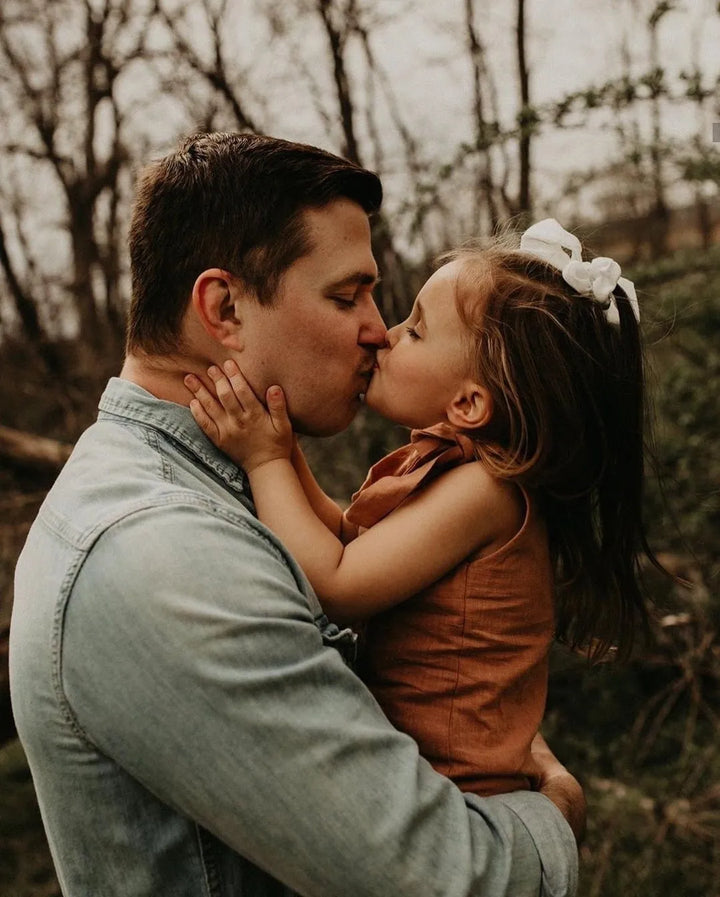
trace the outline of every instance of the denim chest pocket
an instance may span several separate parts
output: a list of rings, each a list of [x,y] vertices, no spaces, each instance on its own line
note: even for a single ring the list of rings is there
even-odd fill
[[[322,636],[323,644],[336,650],[349,668],[354,670],[356,665],[358,649],[358,635],[349,627],[340,628],[337,624],[331,622],[324,613],[316,617],[314,621]]]

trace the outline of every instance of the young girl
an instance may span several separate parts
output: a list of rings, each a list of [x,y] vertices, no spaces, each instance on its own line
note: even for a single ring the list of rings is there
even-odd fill
[[[247,471],[259,518],[275,532],[301,564],[329,617],[337,622],[366,620],[362,674],[392,723],[413,736],[430,762],[464,789],[482,795],[531,787],[530,747],[545,709],[548,648],[554,634],[600,658],[615,644],[625,652],[646,612],[636,578],[637,557],[646,546],[641,519],[643,463],[643,377],[636,294],[612,259],[582,262],[579,242],[551,218],[532,226],[522,237],[520,248],[455,251],[420,291],[409,319],[389,331],[366,395],[367,404],[391,420],[412,428],[411,442],[376,464],[345,514],[319,489],[294,440],[280,387],[269,388],[264,410],[233,361],[209,371],[219,402],[192,376],[186,381],[194,396],[190,409],[202,430]]]

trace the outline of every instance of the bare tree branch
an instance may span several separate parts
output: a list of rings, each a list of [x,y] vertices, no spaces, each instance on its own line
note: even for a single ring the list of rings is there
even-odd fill
[[[316,0],[316,8],[322,22],[328,42],[333,66],[333,75],[344,141],[341,152],[347,159],[362,165],[355,129],[355,112],[351,94],[345,59],[345,48],[350,29],[348,24],[349,18],[347,8],[337,10],[334,5],[334,0]]]
[[[529,72],[526,53],[526,33],[525,0],[517,0],[516,33],[517,59],[520,88],[521,109],[520,114],[520,133],[518,142],[520,183],[518,199],[518,212],[524,215],[529,219],[531,215],[531,135]]]
[[[486,120],[485,113],[484,85],[488,78],[485,49],[481,41],[475,23],[474,0],[465,0],[465,10],[467,37],[473,77],[473,85],[475,133],[476,148],[480,157],[476,193],[477,218],[480,219],[480,210],[485,207],[490,231],[494,231],[499,221],[499,214],[495,198],[495,189],[491,151],[493,143],[493,129]]]
[[[226,1],[222,0],[220,7],[214,11],[210,6],[208,0],[202,0],[202,8],[206,14],[210,34],[212,41],[213,64],[205,64],[199,53],[182,32],[181,23],[182,7],[179,14],[172,16],[160,0],[156,0],[155,8],[172,35],[180,57],[216,91],[228,104],[239,130],[260,133],[261,128],[245,107],[234,88],[227,71],[222,43],[222,21],[226,6]]]

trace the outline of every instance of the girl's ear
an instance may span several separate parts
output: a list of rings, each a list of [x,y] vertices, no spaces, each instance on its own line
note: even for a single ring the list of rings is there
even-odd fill
[[[460,429],[474,429],[486,426],[491,420],[494,408],[492,397],[488,389],[473,381],[467,381],[446,408],[446,413],[449,423]]]
[[[239,289],[228,272],[218,268],[204,270],[197,278],[192,289],[191,304],[201,325],[212,339],[226,347],[238,350],[242,348],[242,332],[241,307]]]

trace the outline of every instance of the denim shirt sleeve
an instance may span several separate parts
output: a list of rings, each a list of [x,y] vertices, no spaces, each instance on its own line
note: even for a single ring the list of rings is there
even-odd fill
[[[99,537],[80,570],[66,609],[61,685],[77,726],[88,740],[168,805],[199,823],[238,852],[301,894],[334,896],[339,894],[456,897],[473,894],[486,897],[575,894],[577,857],[572,833],[557,809],[540,794],[524,793],[483,799],[463,794],[419,757],[413,740],[392,728],[365,687],[323,641],[287,559],[267,530],[251,518],[190,504],[149,508],[120,520]]]

